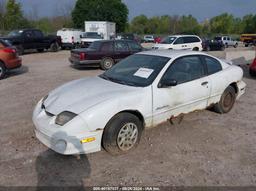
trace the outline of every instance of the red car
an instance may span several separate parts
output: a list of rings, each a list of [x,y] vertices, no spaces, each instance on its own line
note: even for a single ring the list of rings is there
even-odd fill
[[[250,75],[256,77],[256,58],[255,58],[252,64],[251,64],[249,69]]]
[[[0,80],[4,78],[5,76],[7,71],[13,69],[21,67],[22,61],[22,60],[18,55],[16,48],[11,45],[6,41],[4,40],[0,40]]]
[[[101,41],[96,41],[91,44],[88,49],[75,49],[71,51],[71,56],[68,60],[75,66],[100,66],[103,70],[107,70],[111,68],[114,64],[127,57],[131,55],[141,51],[144,50],[142,46],[135,41],[129,40],[103,40]]]

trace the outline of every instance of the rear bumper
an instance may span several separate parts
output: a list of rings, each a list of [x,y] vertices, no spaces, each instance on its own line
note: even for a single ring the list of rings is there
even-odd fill
[[[21,67],[22,63],[22,58],[18,57],[18,58],[6,61],[5,64],[7,69],[15,69]]]
[[[69,60],[71,64],[79,66],[79,65],[82,66],[98,66],[101,61],[102,60],[83,60],[83,61],[72,59],[74,58],[69,58]]]

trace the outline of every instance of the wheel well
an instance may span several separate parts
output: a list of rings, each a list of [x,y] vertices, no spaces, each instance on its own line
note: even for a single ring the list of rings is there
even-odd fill
[[[4,63],[3,64],[6,69],[5,62],[4,61],[0,59],[0,63]]]
[[[126,110],[122,111],[116,114],[117,115],[121,113],[129,113],[135,115],[137,118],[138,116],[138,119],[142,122],[143,126],[144,129],[145,127],[145,121],[143,116],[139,111],[135,110]]]
[[[237,82],[236,84],[235,82],[229,85],[229,86],[233,87],[235,91],[236,95],[238,92]]]

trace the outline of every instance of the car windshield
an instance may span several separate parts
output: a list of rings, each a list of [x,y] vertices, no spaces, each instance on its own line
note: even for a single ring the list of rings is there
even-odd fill
[[[93,32],[86,32],[88,33],[83,33],[82,37],[85,38],[91,38],[98,39],[102,39],[102,36],[97,33]]]
[[[17,37],[21,35],[23,31],[11,31],[8,35],[8,37]]]
[[[162,39],[160,43],[163,44],[172,44],[176,39],[176,37],[168,36],[169,37],[165,37],[163,40]]]
[[[88,48],[91,49],[95,50],[99,50],[101,46],[101,42],[99,41],[95,41],[93,42],[92,42]]]
[[[138,87],[145,87],[150,85],[155,79],[164,66],[165,66],[170,59],[170,58],[159,56],[149,55],[137,54],[129,57],[123,60],[107,71],[101,75],[100,76],[101,78],[121,84]]]
[[[215,37],[214,40],[219,41],[221,41],[221,37]]]

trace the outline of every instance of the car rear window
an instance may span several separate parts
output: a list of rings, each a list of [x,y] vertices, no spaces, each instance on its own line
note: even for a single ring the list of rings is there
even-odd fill
[[[207,66],[208,71],[208,75],[210,75],[218,72],[222,70],[222,67],[219,61],[213,58],[209,57],[204,56],[206,57],[204,57],[205,61],[205,62]]]
[[[0,40],[0,43],[5,47],[9,47],[13,45],[7,40]]]

